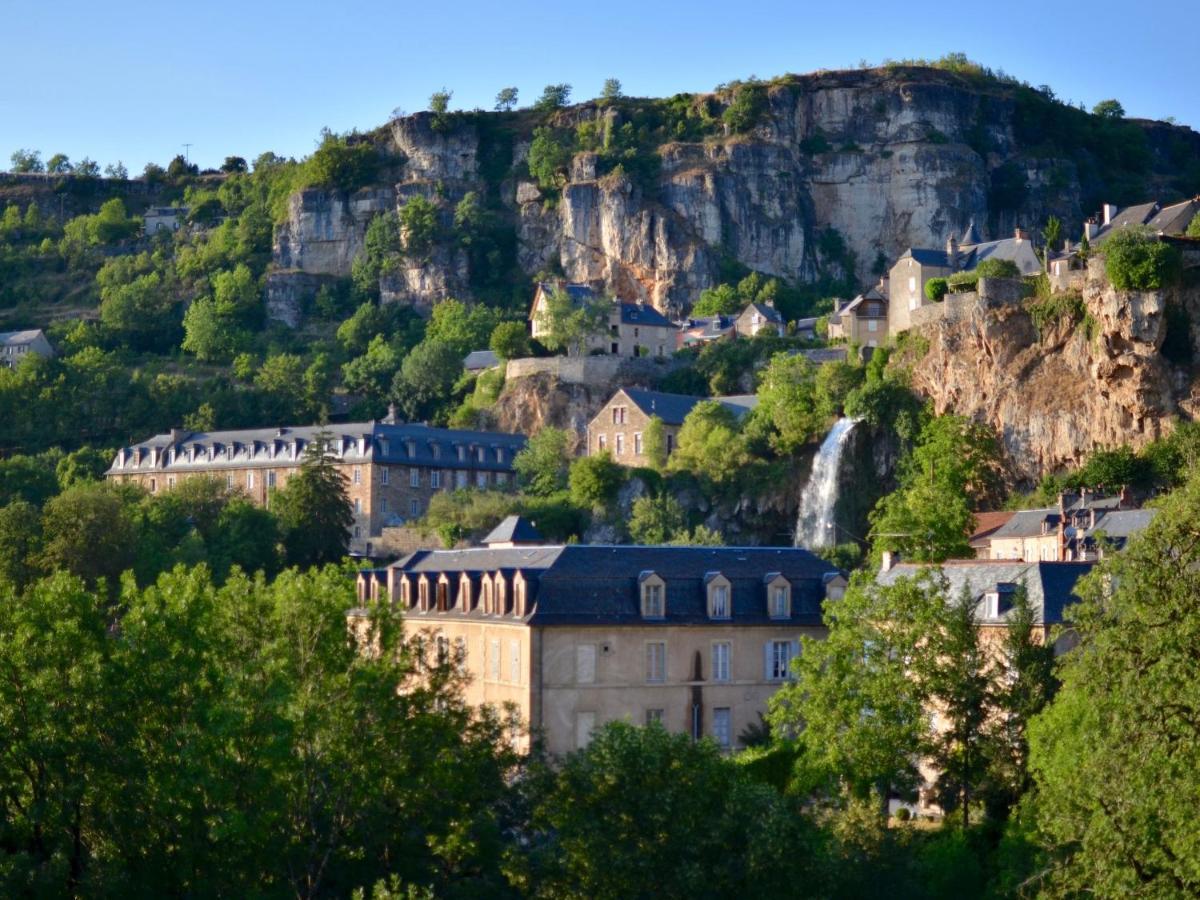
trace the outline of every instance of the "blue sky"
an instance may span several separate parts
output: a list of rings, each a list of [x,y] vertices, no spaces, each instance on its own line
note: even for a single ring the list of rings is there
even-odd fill
[[[629,94],[658,96],[683,91],[703,91],[734,78],[847,67],[888,58],[935,57],[952,50],[1087,105],[1116,96],[1130,115],[1175,119],[1200,129],[1200,57],[1191,46],[1200,30],[1200,1],[1035,3],[1018,0],[961,3],[805,0],[677,3],[615,0],[595,4],[527,2],[309,2],[122,2],[101,4],[66,1],[52,6],[5,3],[0,29],[6,36],[0,97],[0,168],[18,146],[124,164],[135,173],[151,160],[164,164],[190,141],[192,161],[214,167],[229,153],[251,158],[266,150],[299,157],[312,151],[319,129],[369,128],[383,122],[394,108],[423,109],[431,92],[444,86],[454,92],[452,108],[492,107],[497,89],[514,84],[528,102],[548,83],[570,82],[577,100],[595,96],[607,76],[618,77]]]

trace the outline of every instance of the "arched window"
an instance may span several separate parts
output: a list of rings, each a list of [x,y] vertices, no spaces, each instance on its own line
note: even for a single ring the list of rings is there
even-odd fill
[[[732,610],[732,597],[731,584],[727,578],[718,572],[710,572],[705,575],[704,581],[706,588],[707,609],[709,618],[719,620],[727,620],[731,618]]]
[[[662,578],[652,571],[644,571],[639,576],[641,614],[644,619],[660,619],[665,618],[665,583]]]
[[[399,600],[405,610],[411,608],[413,601],[411,579],[405,574],[400,577],[399,582]]]

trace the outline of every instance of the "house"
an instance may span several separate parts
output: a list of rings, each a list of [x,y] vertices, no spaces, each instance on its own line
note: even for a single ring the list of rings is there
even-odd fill
[[[991,536],[1016,514],[1012,511],[987,511],[974,514],[974,528],[968,540],[969,545],[974,552],[976,558],[991,559]]]
[[[1093,247],[1102,245],[1107,238],[1123,229],[1142,227],[1159,236],[1178,236],[1184,234],[1193,219],[1200,214],[1200,196],[1163,207],[1159,201],[1150,201],[1121,209],[1112,204],[1103,204],[1099,215],[1088,219],[1084,226],[1084,232]]]
[[[816,332],[816,328],[818,317],[809,317],[794,320],[794,334],[796,337],[808,340],[815,340],[817,336]]]
[[[144,225],[143,229],[145,236],[151,236],[165,230],[171,232],[176,231],[186,219],[190,211],[188,207],[179,206],[175,207],[154,206],[147,208],[143,216]]]
[[[757,405],[757,395],[737,395],[713,398],[707,398],[630,388],[618,390],[590,421],[587,427],[587,456],[609,451],[616,462],[633,467],[650,465],[643,437],[652,417],[662,420],[666,452],[668,456],[674,451],[679,431],[688,413],[699,403],[708,399],[716,400],[740,419]]]
[[[32,354],[45,358],[52,358],[56,353],[42,330],[37,329],[9,332],[0,332],[0,365],[12,368],[19,364],[27,355]]]
[[[513,482],[512,459],[526,442],[521,435],[436,428],[414,423],[396,423],[391,415],[386,421],[329,425],[329,452],[344,478],[354,514],[350,546],[351,553],[370,556],[382,529],[421,517],[435,492],[469,487],[503,489]],[[214,432],[191,432],[177,429],[119,450],[106,475],[111,481],[138,483],[151,493],[168,490],[187,477],[204,476],[222,479],[228,489],[240,491],[258,505],[269,506],[273,490],[284,485],[299,467],[309,444],[323,431],[321,425]]]
[[[981,539],[976,552],[994,560],[1053,561],[1081,561],[1102,559],[1106,550],[1122,548],[1131,536],[1145,529],[1153,520],[1156,510],[1132,508],[1128,493],[1123,490],[1117,495],[1101,496],[1084,489],[1078,494],[1060,494],[1057,506],[1017,511],[1009,519],[986,536],[986,549]]]
[[[584,352],[632,357],[645,356],[666,358],[675,352],[678,342],[678,327],[652,306],[643,303],[614,302],[610,313],[607,331],[593,336],[586,341]],[[537,286],[530,316],[532,338],[540,339],[548,333],[543,316],[551,292],[562,291],[577,305],[595,302],[598,297],[589,284],[540,282]],[[569,356],[577,353],[576,348],[569,348]]]
[[[786,335],[786,324],[784,318],[775,308],[772,301],[760,302],[750,302],[734,321],[734,329],[736,334],[743,337],[754,337],[765,331],[769,331],[779,336]]]
[[[494,350],[474,350],[463,359],[464,371],[474,374],[496,367],[501,364],[499,358]]]
[[[723,339],[735,337],[737,333],[736,328],[736,319],[731,316],[718,314],[713,316],[690,318],[684,323],[679,341],[683,347],[703,345]]]
[[[802,636],[822,637],[821,603],[843,596],[845,576],[807,550],[787,547],[620,546],[542,543],[533,525],[511,516],[478,547],[455,550],[422,550],[401,558],[384,569],[360,572],[357,579],[360,608],[350,612],[351,625],[362,620],[372,603],[389,602],[401,608],[406,633],[423,636],[442,658],[453,659],[467,675],[466,700],[474,705],[511,703],[552,754],[561,755],[586,745],[594,729],[609,721],[658,722],[671,731],[713,738],[721,747],[738,748],[743,731],[758,723],[770,697],[787,678]]]
[[[981,241],[973,220],[959,240],[950,236],[944,249],[910,248],[897,261],[889,273],[889,288],[888,331],[893,335],[907,330],[911,325],[911,312],[932,302],[925,295],[925,286],[929,280],[975,269],[983,261],[991,259],[1012,261],[1022,276],[1036,274],[1043,270],[1030,235],[1020,227],[1015,229],[1013,237],[987,242]]]
[[[841,339],[860,346],[877,347],[886,342],[888,335],[888,298],[882,291],[882,283],[846,303],[836,300],[834,308],[828,319],[828,335],[830,339]]]

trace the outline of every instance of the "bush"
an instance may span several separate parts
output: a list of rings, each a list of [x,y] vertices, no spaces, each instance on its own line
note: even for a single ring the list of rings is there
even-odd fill
[[[767,97],[765,85],[755,82],[748,82],[735,86],[732,101],[723,114],[723,120],[733,133],[744,133],[756,126],[767,108]]]
[[[1148,229],[1121,229],[1103,244],[1107,277],[1117,290],[1136,291],[1158,290],[1178,279],[1183,265],[1179,253],[1173,246],[1160,241]]]
[[[947,279],[939,277],[933,278],[926,282],[924,292],[927,299],[934,302],[941,302],[948,291],[949,287]]]
[[[607,506],[615,499],[626,474],[625,468],[614,462],[607,450],[597,455],[578,458],[571,464],[569,472],[569,491],[571,500],[576,506],[586,509],[599,509]]]
[[[1012,260],[996,259],[985,259],[974,270],[977,278],[1020,278],[1020,272],[1016,264]]]

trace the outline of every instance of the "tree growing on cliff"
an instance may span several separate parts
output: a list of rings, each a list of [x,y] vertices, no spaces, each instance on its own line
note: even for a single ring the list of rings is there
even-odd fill
[[[1118,101],[1114,99],[1106,99],[1095,104],[1092,110],[1092,114],[1099,117],[1107,119],[1120,119],[1125,117],[1125,110],[1122,104]]]
[[[553,129],[546,127],[535,128],[527,160],[530,175],[544,189],[560,187],[572,157],[571,148],[559,138]]]
[[[530,355],[530,339],[525,324],[521,322],[501,322],[495,326],[490,336],[489,346],[501,360],[521,359]]]
[[[1156,234],[1145,228],[1122,228],[1108,238],[1102,247],[1108,279],[1117,290],[1130,291],[1150,291],[1159,290],[1177,280],[1182,268],[1181,255],[1176,248],[1159,240]]]
[[[572,88],[570,84],[561,83],[546,85],[541,95],[535,104],[535,109],[544,112],[550,112],[564,107],[568,104]]]
[[[1046,256],[1058,246],[1062,239],[1062,221],[1055,216],[1050,216],[1047,220],[1045,227],[1042,230],[1042,236],[1045,242]]]
[[[604,83],[599,99],[602,103],[611,104],[622,97],[622,85],[619,79],[615,78],[607,78]]]
[[[501,89],[496,95],[495,110],[501,112],[508,112],[515,108],[518,101],[518,88],[509,86]]]
[[[440,91],[436,91],[430,96],[429,108],[433,115],[430,127],[435,131],[444,131],[449,125],[450,121],[448,113],[449,104],[454,92],[447,90],[443,87]]]
[[[19,149],[10,154],[11,172],[18,174],[40,173],[46,169],[42,160],[40,151],[23,149]]]
[[[438,210],[433,202],[421,196],[414,196],[408,200],[399,212],[399,224],[405,252],[413,256],[418,256],[427,252],[431,247],[438,234]]]

